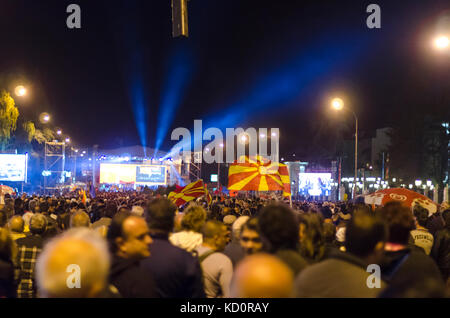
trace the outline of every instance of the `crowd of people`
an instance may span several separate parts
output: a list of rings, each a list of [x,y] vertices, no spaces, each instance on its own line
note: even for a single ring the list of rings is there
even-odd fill
[[[397,202],[392,202],[380,207],[348,202],[293,202],[291,206],[281,202],[256,198],[234,198],[218,196],[208,203],[204,198],[192,201],[182,207],[177,207],[163,195],[149,192],[98,192],[93,198],[70,194],[59,196],[5,196],[4,203],[0,208],[0,297],[17,298],[55,297],[98,298],[223,298],[344,297],[448,297],[450,284],[450,206],[445,202],[434,215],[419,206],[408,208]]]

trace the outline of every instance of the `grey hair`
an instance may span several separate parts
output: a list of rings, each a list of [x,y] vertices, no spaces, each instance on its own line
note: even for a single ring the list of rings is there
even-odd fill
[[[47,243],[37,260],[36,267],[36,279],[40,297],[74,297],[78,298],[83,297],[94,297],[97,295],[91,295],[92,288],[100,284],[106,287],[108,279],[110,263],[110,256],[106,240],[96,231],[85,227],[71,229],[54,238]],[[70,273],[69,266],[78,265],[80,276],[80,288],[70,288],[68,284]]]
[[[40,213],[36,213],[38,214],[35,214],[31,217],[30,222],[29,228],[31,233],[36,234],[43,234],[45,231],[47,227],[48,222],[46,216]]]

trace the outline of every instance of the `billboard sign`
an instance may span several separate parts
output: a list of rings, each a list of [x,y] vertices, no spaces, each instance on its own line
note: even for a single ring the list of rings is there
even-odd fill
[[[27,176],[27,168],[28,154],[0,154],[0,181],[19,182],[26,182]]]

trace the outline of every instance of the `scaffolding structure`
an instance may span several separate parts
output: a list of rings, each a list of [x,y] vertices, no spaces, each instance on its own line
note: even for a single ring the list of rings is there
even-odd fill
[[[45,142],[44,173],[43,172],[44,180],[44,190],[45,192],[57,189],[58,184],[64,184],[65,180],[65,142]]]

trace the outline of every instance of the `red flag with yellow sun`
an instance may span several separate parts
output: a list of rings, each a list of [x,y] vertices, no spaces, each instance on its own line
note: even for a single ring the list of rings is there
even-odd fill
[[[231,191],[277,191],[282,190],[284,196],[291,196],[288,166],[280,163],[273,163],[269,160],[258,156],[254,159],[247,156],[240,162],[236,162],[231,165],[229,169],[229,178],[228,189]]]
[[[191,183],[184,187],[179,187],[168,195],[168,199],[175,203],[178,207],[183,205],[188,202],[200,197],[207,195],[208,200],[209,194],[204,185],[201,179],[192,183]]]

